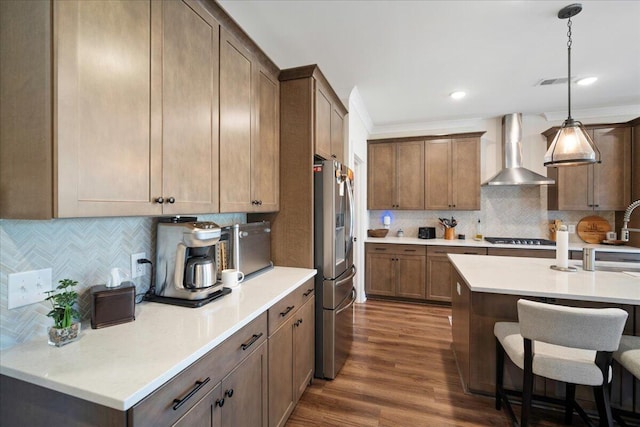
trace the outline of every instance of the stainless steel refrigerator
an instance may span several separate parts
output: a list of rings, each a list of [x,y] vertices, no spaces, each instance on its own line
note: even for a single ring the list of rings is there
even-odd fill
[[[350,169],[336,161],[329,160],[314,164],[314,265],[318,272],[315,278],[316,305],[315,310],[316,336],[315,377],[333,379],[344,364],[350,352],[353,339],[353,305],[356,298],[356,291],[353,280],[356,273],[356,268],[353,263],[354,222],[353,201],[354,174]]]

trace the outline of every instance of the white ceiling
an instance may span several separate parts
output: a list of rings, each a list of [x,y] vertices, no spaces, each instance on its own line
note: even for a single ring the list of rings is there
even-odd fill
[[[557,12],[571,1],[350,1],[328,0],[321,1],[221,0],[220,4],[281,69],[317,63],[341,98],[347,99],[351,90],[357,87],[373,125],[380,127],[453,120],[484,119],[514,112],[529,114],[559,113],[566,118],[567,100],[567,84],[542,87],[536,85],[541,79],[567,77],[567,21],[557,18]],[[596,76],[600,79],[590,87],[572,86],[572,111],[611,109],[637,111],[640,106],[640,0],[600,1],[582,0],[583,11],[573,18],[572,75],[576,77]],[[455,90],[466,90],[467,98],[455,102],[447,96]]]

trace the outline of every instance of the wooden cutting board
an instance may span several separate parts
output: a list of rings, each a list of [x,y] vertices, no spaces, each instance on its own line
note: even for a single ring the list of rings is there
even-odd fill
[[[606,239],[606,233],[612,230],[611,226],[605,218],[594,215],[582,218],[577,225],[576,230],[577,234],[584,242],[588,243],[599,244]]]

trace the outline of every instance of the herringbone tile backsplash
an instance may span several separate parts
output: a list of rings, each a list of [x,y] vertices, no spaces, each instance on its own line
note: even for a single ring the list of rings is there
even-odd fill
[[[35,335],[44,335],[52,320],[46,316],[50,309],[48,303],[44,302],[7,310],[8,274],[52,267],[52,277],[55,287],[59,279],[68,278],[79,281],[80,311],[84,320],[90,317],[90,302],[88,289],[92,286],[105,283],[111,268],[115,267],[130,270],[130,257],[132,253],[145,252],[151,261],[155,255],[155,233],[152,217],[120,217],[116,218],[60,219],[46,221],[24,220],[0,220],[0,349],[26,340]],[[222,226],[246,222],[246,214],[217,214],[213,215],[200,215],[197,219],[213,221]],[[133,280],[139,293],[147,291],[151,279],[150,268],[147,268],[147,275]]]
[[[558,219],[569,225],[576,225],[583,217],[595,214],[607,219],[613,227],[614,221],[614,212],[570,211],[546,211],[547,201],[545,188],[540,186],[497,186],[495,187],[481,187],[481,211],[391,211],[392,221],[389,236],[396,236],[398,230],[402,229],[405,237],[417,237],[419,227],[428,226],[436,226],[436,236],[442,239],[444,232],[438,221],[440,217],[453,217],[457,220],[456,235],[464,234],[468,240],[475,234],[477,222],[480,218],[483,236],[510,237],[549,238],[548,222]],[[369,211],[369,229],[383,228],[382,219],[387,211]],[[570,241],[576,243],[582,242],[576,234],[570,234]]]

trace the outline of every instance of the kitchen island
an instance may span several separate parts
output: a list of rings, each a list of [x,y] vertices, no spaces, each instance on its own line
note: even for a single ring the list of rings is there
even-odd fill
[[[465,390],[474,393],[493,394],[495,385],[495,341],[493,333],[494,323],[500,321],[517,321],[517,299],[524,298],[539,301],[579,307],[619,307],[630,313],[623,333],[633,335],[640,334],[640,279],[634,271],[628,273],[608,271],[583,271],[579,262],[570,261],[570,265],[577,265],[577,271],[570,273],[553,270],[549,268],[556,260],[549,259],[448,254],[453,266],[452,283],[452,317],[453,347]],[[640,410],[640,403],[637,397],[635,403],[633,390],[639,383],[616,367],[612,392],[612,400],[616,405],[629,410]],[[538,379],[535,385],[535,393],[561,398],[564,392],[564,387],[551,380]],[[505,387],[510,388],[521,388],[521,371],[508,362],[505,374]],[[640,269],[640,263],[616,263],[596,262],[597,267],[618,267],[629,270]],[[590,390],[579,388],[578,397],[590,399]]]
[[[110,425],[147,425],[135,422],[135,408],[149,396],[157,395],[159,390],[178,376],[205,365],[205,376],[213,381],[204,381],[203,391],[214,386],[225,373],[221,368],[219,374],[214,372],[219,364],[231,366],[233,357],[228,354],[242,347],[254,349],[267,341],[267,312],[281,302],[290,302],[290,295],[305,292],[304,297],[313,302],[313,277],[317,271],[311,269],[275,267],[244,282],[230,294],[199,308],[191,308],[147,302],[136,305],[136,321],[96,330],[85,324],[79,340],[60,348],[48,346],[46,337],[39,337],[0,352],[0,386],[2,401],[0,424],[13,416],[11,412],[21,410],[16,406],[27,404],[14,396],[32,387],[32,394],[63,402],[68,411],[101,413],[113,421]],[[34,414],[48,409],[45,402],[33,402],[30,408]],[[262,331],[248,342],[245,335],[255,329]],[[186,395],[181,387],[172,392],[178,397]],[[193,382],[189,382],[184,391],[193,388]],[[172,395],[168,409],[171,413]]]

